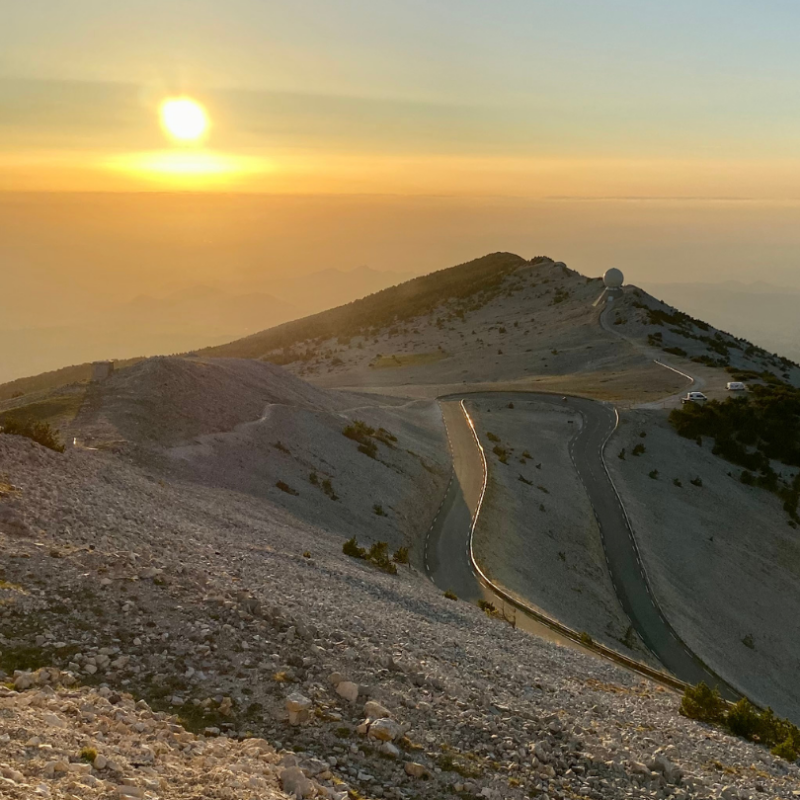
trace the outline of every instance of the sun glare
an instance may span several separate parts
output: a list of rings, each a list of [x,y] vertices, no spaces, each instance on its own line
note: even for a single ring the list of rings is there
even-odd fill
[[[206,133],[209,123],[207,114],[202,105],[188,97],[166,99],[162,104],[160,110],[161,123],[165,131],[174,139],[184,142],[194,142],[200,139]]]

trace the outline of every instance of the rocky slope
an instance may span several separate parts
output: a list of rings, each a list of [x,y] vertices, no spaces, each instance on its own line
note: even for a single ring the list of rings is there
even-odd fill
[[[493,798],[551,797],[789,797],[800,788],[797,767],[676,713],[679,697],[609,665],[527,635],[467,604],[447,600],[421,575],[404,567],[394,576],[341,554],[341,540],[266,499],[185,482],[112,453],[76,449],[59,455],[20,437],[0,436],[1,662],[14,693],[0,698],[3,790],[11,797],[44,796],[195,797],[200,779],[202,796],[233,798],[271,797],[277,780],[295,796],[430,798],[479,796]],[[87,768],[85,747],[104,757]],[[37,667],[56,667],[60,673],[27,673]]]

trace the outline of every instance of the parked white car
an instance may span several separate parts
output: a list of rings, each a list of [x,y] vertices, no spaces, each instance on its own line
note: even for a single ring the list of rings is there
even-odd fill
[[[729,391],[745,391],[746,387],[744,383],[735,381],[733,382],[728,382],[726,385],[726,389]]]
[[[681,402],[684,404],[689,403],[701,403],[706,402],[708,398],[702,393],[697,391],[693,391],[688,393],[685,397],[681,398]]]

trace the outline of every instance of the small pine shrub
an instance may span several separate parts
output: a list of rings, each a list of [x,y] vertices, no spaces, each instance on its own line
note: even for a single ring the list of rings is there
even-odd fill
[[[495,443],[499,443],[500,441],[500,437],[491,432],[487,432],[486,436],[488,440]]]
[[[386,517],[387,515],[383,508],[381,504],[373,504],[373,511],[375,515],[379,516]]]
[[[6,434],[20,436],[28,438],[41,445],[56,452],[63,453],[65,449],[64,444],[60,441],[58,431],[54,429],[46,422],[40,422],[14,417],[5,417],[0,425],[0,431]]]
[[[279,480],[275,484],[277,488],[286,493],[295,496],[299,495],[299,492],[291,487],[283,481]]]
[[[506,464],[508,456],[508,451],[504,448],[499,445],[495,445],[493,449],[493,453],[498,456],[499,462]]]
[[[409,563],[409,552],[408,547],[402,546],[395,551],[391,559],[396,563],[408,565]]]
[[[691,484],[697,487],[702,487],[703,485],[702,479],[699,477],[697,477],[689,481]]]
[[[457,601],[458,599],[457,595],[453,592],[450,590],[448,590],[444,592],[444,597],[450,600]]]
[[[800,753],[793,737],[790,735],[781,743],[777,745],[771,750],[772,754],[787,761],[792,762],[796,761]]]
[[[626,456],[626,452],[625,448],[622,448],[618,454],[618,458],[621,460],[625,460]]]
[[[680,713],[689,718],[704,722],[720,724],[725,720],[727,705],[716,688],[712,689],[702,682],[694,687],[687,687],[681,702]]]
[[[312,471],[309,475],[309,481],[312,485],[317,486],[319,483],[319,481],[317,473]]]
[[[312,557],[312,556],[310,551],[304,551],[303,554],[302,554],[304,558],[309,559]]]
[[[682,483],[679,478],[674,478],[673,481],[673,485],[680,488],[682,487]]]
[[[579,638],[581,643],[587,646],[591,646],[594,644],[592,636],[587,632],[584,631],[580,633]]]
[[[656,480],[658,479],[658,475],[659,473],[657,469],[653,469],[655,470],[651,470],[648,474],[651,479]]]
[[[533,485],[533,482],[527,479],[521,474],[519,474],[518,479],[519,481],[524,483],[527,485]]]
[[[338,497],[335,492],[330,479],[324,479],[321,484],[323,492],[332,500],[337,501]]]
[[[287,454],[290,454],[290,451],[288,447],[284,445],[281,441],[276,441],[273,445],[275,448]]]
[[[759,734],[761,727],[760,713],[746,698],[742,698],[731,708],[726,717],[726,724],[730,731],[735,735],[750,739]]]
[[[342,550],[344,554],[353,558],[362,559],[366,559],[367,552],[364,548],[359,546],[355,535],[344,543]]]
[[[643,444],[639,443],[631,450],[631,455],[635,456],[639,456],[645,453],[646,449]]]

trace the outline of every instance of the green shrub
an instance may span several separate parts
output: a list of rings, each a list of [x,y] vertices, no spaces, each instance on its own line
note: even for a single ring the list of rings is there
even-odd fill
[[[647,451],[643,444],[639,443],[632,449],[631,454],[634,456],[638,456],[643,454]]]
[[[339,499],[335,492],[330,479],[326,478],[322,482],[321,486],[323,491],[330,499],[335,501]]]
[[[794,739],[789,735],[783,742],[773,747],[771,751],[773,755],[791,762],[796,761],[800,753]]]
[[[697,487],[702,487],[703,485],[702,479],[699,477],[697,477],[689,481],[691,484]]]
[[[742,698],[731,708],[726,717],[726,725],[733,734],[744,738],[751,739],[759,734],[761,727],[761,721],[759,712],[746,698]]]
[[[648,474],[651,479],[655,480],[659,479],[658,478],[659,473],[657,469],[652,469]]]
[[[493,453],[498,456],[499,462],[506,464],[508,456],[508,451],[504,448],[499,445],[495,445],[493,449]]]
[[[458,599],[457,595],[452,591],[448,590],[444,592],[444,597],[450,600],[457,601]]]
[[[286,493],[295,496],[299,495],[299,492],[291,487],[283,481],[279,480],[275,484],[277,488]]]
[[[487,432],[486,436],[489,441],[496,443],[500,442],[500,437],[491,432]]]
[[[309,481],[312,485],[316,486],[320,483],[319,482],[318,476],[316,472],[312,471],[309,475]]]
[[[618,458],[621,460],[625,460],[626,456],[626,452],[625,448],[622,448],[618,454]]]
[[[97,752],[95,748],[88,747],[84,747],[80,753],[80,757],[83,762],[93,763],[97,757]]]
[[[5,416],[0,427],[3,433],[28,438],[39,444],[56,452],[63,453],[65,449],[64,444],[60,442],[58,431],[54,429],[46,422],[38,422],[14,416]]]
[[[682,483],[679,478],[674,478],[673,480],[673,484],[677,487],[682,487]]]
[[[591,646],[594,644],[592,636],[587,632],[584,631],[580,633],[579,638],[581,643],[587,646]]]
[[[357,559],[365,559],[367,554],[365,549],[359,546],[355,535],[353,537],[345,542],[342,549],[344,554]]]
[[[396,563],[405,564],[409,564],[409,552],[408,547],[402,546],[395,551],[391,559]]]
[[[694,687],[687,687],[681,702],[680,713],[689,718],[704,722],[720,724],[725,720],[727,705],[716,688],[712,689],[702,682]]]
[[[386,517],[387,515],[383,508],[381,504],[373,504],[373,511],[375,515],[380,516]]]

